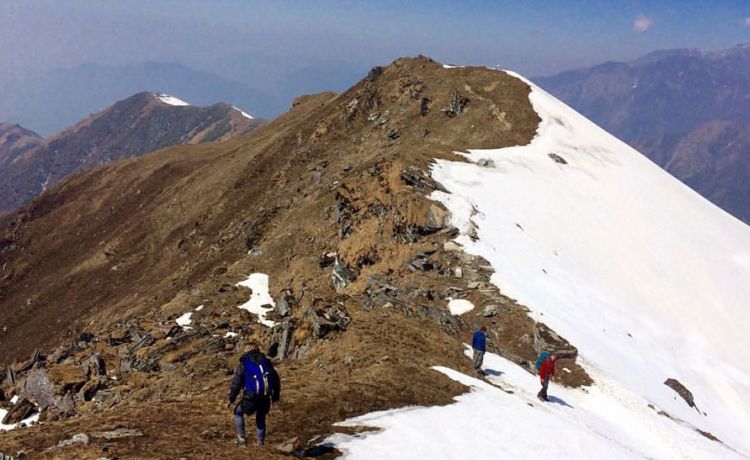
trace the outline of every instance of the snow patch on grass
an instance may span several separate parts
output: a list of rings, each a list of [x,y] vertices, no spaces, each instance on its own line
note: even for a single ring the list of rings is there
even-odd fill
[[[449,298],[448,307],[452,315],[461,315],[470,311],[475,308],[474,304],[468,300],[462,299],[455,299]]]
[[[190,324],[192,324],[192,318],[193,312],[187,312],[182,315],[175,320],[178,325],[184,328],[189,329]]]
[[[252,292],[250,299],[245,303],[238,307],[244,309],[258,316],[260,323],[269,327],[273,327],[276,323],[265,318],[266,314],[273,310],[275,304],[269,293],[269,278],[267,274],[261,273],[253,273],[245,280],[236,285],[250,288]]]

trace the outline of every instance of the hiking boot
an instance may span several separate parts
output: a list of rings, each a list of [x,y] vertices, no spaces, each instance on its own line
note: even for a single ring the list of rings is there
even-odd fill
[[[235,439],[234,442],[235,444],[240,445],[246,445],[246,438],[238,435]]]

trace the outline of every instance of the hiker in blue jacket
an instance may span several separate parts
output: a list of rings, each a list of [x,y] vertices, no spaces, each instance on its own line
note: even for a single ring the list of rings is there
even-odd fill
[[[231,407],[242,388],[243,396],[233,411],[237,435],[236,444],[246,444],[244,421],[244,415],[256,415],[256,438],[258,446],[263,446],[266,433],[266,416],[270,410],[272,402],[278,402],[280,398],[280,379],[269,359],[261,351],[257,342],[251,341],[245,348],[246,353],[241,357],[233,378],[229,395],[227,407]]]
[[[486,326],[481,326],[481,328],[474,333],[472,342],[473,354],[473,361],[474,369],[481,375],[485,375],[484,371],[481,369],[483,361],[483,357],[485,353],[486,349]]]

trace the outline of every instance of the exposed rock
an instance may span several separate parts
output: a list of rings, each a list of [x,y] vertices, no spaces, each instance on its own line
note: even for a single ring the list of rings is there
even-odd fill
[[[430,229],[436,231],[441,229],[445,226],[448,212],[435,204],[432,204],[429,209],[428,214],[428,222]]]
[[[55,397],[55,387],[49,377],[45,368],[37,368],[30,371],[23,385],[22,393],[28,396],[35,401],[41,410],[45,409],[56,404]]]
[[[443,250],[451,252],[458,251],[462,251],[463,249],[460,245],[453,241],[446,241],[443,246]]]
[[[273,329],[271,340],[270,339],[271,344],[268,355],[272,358],[281,359],[288,357],[292,350],[293,344],[293,329],[292,324],[288,321],[284,321],[286,322],[276,325]]]
[[[310,322],[313,336],[318,339],[323,339],[330,333],[336,331],[344,331],[351,321],[351,317],[343,306],[334,304],[321,307],[311,306],[308,310],[306,316]],[[320,299],[319,301],[313,303],[320,303]]]
[[[544,324],[537,322],[534,326],[534,349],[537,355],[544,351],[554,353],[560,358],[568,358],[575,359],[578,353],[576,348]]]
[[[77,366],[68,364],[62,364],[53,367],[48,370],[50,379],[56,386],[58,390],[57,393],[62,394],[69,390],[78,391],[84,384],[87,380],[87,376],[81,368]]]
[[[697,408],[695,404],[694,399],[692,392],[687,389],[683,384],[676,379],[672,378],[668,378],[664,383],[664,384],[672,389],[692,408]]]
[[[291,455],[294,452],[299,449],[299,443],[297,437],[293,437],[286,440],[285,441],[274,446],[275,449],[285,454]]]
[[[338,291],[343,289],[349,284],[353,281],[353,274],[342,260],[337,256],[335,260],[333,268],[331,274],[331,279],[335,289]]]
[[[400,173],[400,177],[403,182],[413,187],[427,191],[439,190],[445,192],[446,190],[443,186],[434,181],[431,176],[415,166],[410,166]]]
[[[81,388],[78,393],[79,398],[84,401],[90,401],[95,396],[97,392],[105,386],[106,377],[96,377],[86,382]]]
[[[562,164],[567,164],[567,162],[564,158],[559,155],[555,153],[549,153],[548,155],[551,159],[557,163]]]
[[[483,167],[488,167],[490,168],[495,167],[495,162],[491,159],[480,159],[477,163],[478,166]]]
[[[12,406],[0,423],[5,424],[16,424],[30,416],[35,412],[36,408],[32,402],[25,398],[21,398],[16,404]]]
[[[499,311],[498,307],[493,305],[487,305],[483,310],[482,316],[487,317],[491,317],[496,315]]]
[[[126,341],[128,336],[128,332],[124,329],[116,329],[110,333],[109,341],[111,345],[118,345]]]
[[[89,436],[92,438],[110,440],[119,439],[129,437],[139,437],[144,435],[140,430],[124,428],[119,428],[111,431],[101,432],[91,432]]]
[[[106,367],[104,359],[98,354],[93,354],[89,359],[85,361],[82,365],[85,373],[89,378],[97,376],[102,376],[106,375]]]
[[[89,445],[89,436],[84,433],[79,433],[74,435],[70,438],[66,440],[60,441],[56,447],[66,447],[71,446],[76,444]]]
[[[322,269],[331,265],[335,262],[337,256],[337,252],[327,252],[323,254],[322,254],[319,261],[319,265]]]
[[[453,94],[452,98],[449,104],[446,108],[442,109],[442,111],[447,117],[452,118],[463,112],[466,107],[471,100],[467,97],[463,96],[458,90],[455,90]]]
[[[297,301],[293,294],[291,290],[285,289],[280,294],[275,302],[275,310],[277,314],[281,317],[286,317],[292,315],[293,311],[297,304]]]

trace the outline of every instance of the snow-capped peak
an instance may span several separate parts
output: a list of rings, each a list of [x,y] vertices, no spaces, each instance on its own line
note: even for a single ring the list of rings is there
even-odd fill
[[[163,103],[174,106],[190,106],[190,104],[178,98],[164,93],[160,93],[155,95],[156,99],[157,99]]]
[[[237,107],[236,106],[232,106],[233,109],[237,111],[243,116],[249,119],[253,119],[255,118],[251,115],[243,111]]]

